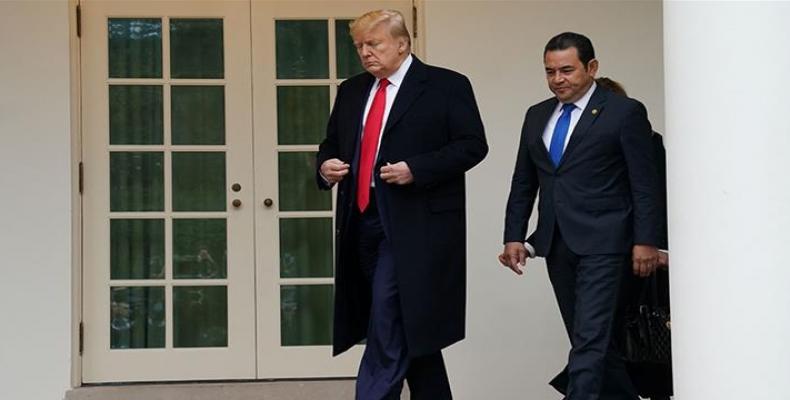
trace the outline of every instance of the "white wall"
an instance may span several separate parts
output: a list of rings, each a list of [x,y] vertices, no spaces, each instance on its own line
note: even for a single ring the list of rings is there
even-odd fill
[[[69,76],[69,46],[67,2],[60,1],[0,1],[0,131],[0,185],[3,195],[0,203],[0,252],[3,256],[0,268],[2,323],[0,331],[0,391],[3,399],[36,400],[61,399],[70,383],[71,327],[71,228]]]
[[[528,272],[519,278],[498,265],[495,257],[501,250],[504,210],[522,120],[527,107],[550,96],[543,74],[542,53],[546,41],[555,34],[568,30],[584,33],[592,39],[601,67],[600,73],[623,83],[631,96],[643,100],[656,130],[663,131],[662,7],[660,2],[480,1],[429,1],[425,3],[427,62],[461,71],[472,79],[487,132],[490,149],[487,159],[468,175],[469,243],[469,288],[467,340],[447,350],[448,369],[457,398],[461,400],[493,399],[498,400],[517,399],[540,400],[560,397],[546,384],[564,364],[569,347],[542,259],[528,263]]]

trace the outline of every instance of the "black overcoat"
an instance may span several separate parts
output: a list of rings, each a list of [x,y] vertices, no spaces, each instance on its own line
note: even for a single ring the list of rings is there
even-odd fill
[[[466,260],[465,186],[464,174],[483,159],[488,150],[483,127],[470,82],[465,76],[452,71],[427,65],[414,57],[396,96],[384,128],[375,169],[376,199],[386,234],[392,245],[407,348],[411,357],[432,353],[462,339],[465,334]],[[352,165],[350,173],[339,183],[336,208],[336,247],[333,352],[336,356],[364,339],[367,331],[370,307],[370,288],[360,270],[356,255],[355,220],[352,216],[356,190],[356,164],[364,109],[375,78],[368,72],[347,79],[340,85],[328,124],[326,138],[320,146],[317,156],[317,168],[328,159],[337,158]],[[415,181],[407,185],[391,185],[380,180],[377,172],[386,162],[395,163],[406,161]],[[318,187],[329,189],[323,179],[317,174]]]

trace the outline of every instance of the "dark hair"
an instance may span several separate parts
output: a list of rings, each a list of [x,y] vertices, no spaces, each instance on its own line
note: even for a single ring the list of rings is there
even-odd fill
[[[595,58],[594,48],[589,38],[581,34],[570,32],[565,32],[557,35],[550,39],[546,45],[544,51],[544,57],[550,51],[566,50],[572,47],[577,49],[579,59],[586,69],[589,62]]]
[[[620,95],[627,97],[627,93],[623,87],[620,83],[611,79],[607,77],[600,77],[595,79],[597,85],[603,88]]]

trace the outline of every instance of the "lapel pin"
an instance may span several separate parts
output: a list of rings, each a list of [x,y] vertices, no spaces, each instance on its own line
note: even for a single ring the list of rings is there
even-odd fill
[[[592,109],[591,113],[593,114],[591,115],[597,115],[598,111],[598,109]]]

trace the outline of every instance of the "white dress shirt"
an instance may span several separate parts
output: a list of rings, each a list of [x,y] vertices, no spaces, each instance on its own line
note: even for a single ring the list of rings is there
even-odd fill
[[[379,133],[379,139],[377,145],[376,156],[374,160],[378,160],[378,154],[381,144],[381,135],[387,123],[388,117],[397,94],[401,86],[406,74],[412,63],[413,58],[410,53],[405,60],[401,64],[399,68],[390,76],[386,79],[391,83],[387,86],[386,93],[386,97],[385,108],[382,120],[381,129]],[[380,79],[376,79],[369,93],[363,116],[363,126],[360,134],[364,134],[364,125],[367,121],[367,117],[377,90],[378,90]],[[371,179],[371,187],[375,187],[375,179]]]

